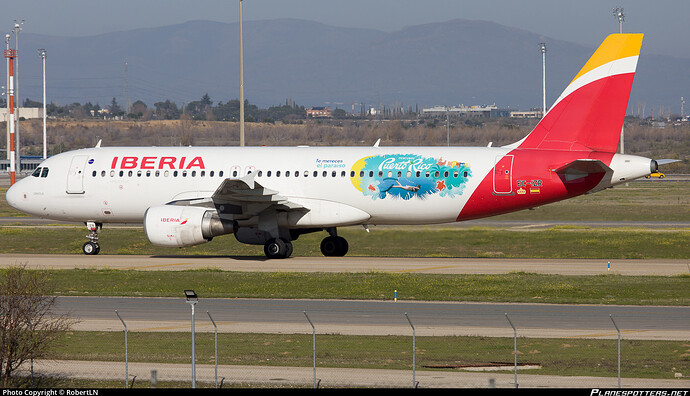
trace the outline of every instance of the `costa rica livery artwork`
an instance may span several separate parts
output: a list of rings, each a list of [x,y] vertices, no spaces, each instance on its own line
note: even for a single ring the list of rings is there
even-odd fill
[[[462,194],[466,183],[471,175],[471,170],[468,163],[412,154],[390,154],[366,157],[361,159],[354,164],[351,171],[351,182],[363,195],[376,199],[424,199],[435,194],[452,197]]]

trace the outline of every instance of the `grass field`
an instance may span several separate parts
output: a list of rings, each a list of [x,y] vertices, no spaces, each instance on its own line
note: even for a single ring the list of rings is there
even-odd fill
[[[495,228],[464,228],[448,226],[424,227],[373,227],[369,234],[359,227],[341,228],[338,233],[348,240],[350,247],[349,256],[394,257],[482,257],[505,258],[558,258],[649,259],[660,258],[681,259],[690,257],[690,229],[656,231],[621,228],[614,229],[564,226],[557,226],[533,231]],[[153,246],[146,238],[142,228],[104,228],[100,234],[101,254],[187,255],[264,256],[263,247],[241,244],[232,236],[219,236],[209,243],[185,248],[164,248]],[[86,231],[83,227],[63,226],[49,228],[0,226],[0,253],[81,254],[81,246],[85,240]],[[321,232],[302,236],[294,242],[294,256],[321,256],[320,243],[326,233]]]
[[[87,296],[179,297],[180,290],[192,289],[205,298],[259,298],[391,300],[396,289],[398,300],[441,301],[460,301],[546,303],[690,306],[690,275],[674,276],[623,276],[617,275],[573,276],[516,273],[493,275],[445,275],[406,273],[401,274],[376,272],[360,273],[236,272],[215,270],[171,271],[99,270],[46,270],[57,295]]]
[[[524,373],[531,374],[577,376],[604,376],[612,377],[617,375],[617,340],[518,338],[518,363],[538,363],[542,368]],[[367,368],[412,370],[411,336],[349,336],[318,334],[317,339],[317,367]],[[310,367],[312,363],[312,334],[300,334],[220,333],[218,341],[219,364]],[[489,362],[513,362],[513,338],[465,337],[450,336],[446,337],[416,337],[416,369],[422,369],[426,366],[462,364],[485,364]],[[627,340],[621,343],[621,355],[625,357],[625,366],[621,376],[635,378],[674,378],[674,372],[687,373],[690,369],[687,341],[631,341]],[[151,333],[129,332],[128,338],[129,362],[159,362],[189,364],[189,333]],[[122,332],[75,332],[66,335],[53,357],[57,359],[67,359],[110,361],[124,361],[124,338]],[[196,356],[198,364],[214,364],[214,333],[197,332],[196,337]]]

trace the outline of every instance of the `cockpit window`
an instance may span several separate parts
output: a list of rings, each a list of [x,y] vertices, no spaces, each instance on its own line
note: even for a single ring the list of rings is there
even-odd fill
[[[47,177],[49,172],[49,168],[45,167],[42,170],[41,176],[42,178],[46,178]]]
[[[42,168],[40,167],[39,167],[35,169],[31,176],[35,177],[39,177],[41,173]]]

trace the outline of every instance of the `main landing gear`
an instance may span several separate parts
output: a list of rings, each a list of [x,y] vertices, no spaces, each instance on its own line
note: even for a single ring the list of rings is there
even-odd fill
[[[330,235],[323,239],[320,246],[323,255],[329,257],[341,257],[347,254],[349,247],[348,243],[346,239],[337,235],[335,228],[329,228],[325,230],[328,231]],[[270,238],[264,244],[264,252],[268,259],[281,259],[290,257],[293,251],[293,245],[291,241],[282,237]],[[291,239],[296,239],[299,234],[293,235]],[[310,231],[309,232],[317,231],[316,230]]]
[[[329,257],[340,257],[345,256],[348,251],[349,246],[345,238],[337,236],[337,232],[335,228],[326,229],[330,235],[322,240],[320,248],[323,255]]]
[[[292,254],[293,250],[293,246],[291,242],[285,239],[281,238],[270,238],[264,245],[264,251],[266,256],[270,259],[277,259],[288,258]]]
[[[100,247],[98,243],[98,232],[102,227],[102,223],[86,222],[87,229],[90,231],[90,234],[85,237],[90,241],[83,244],[82,249],[84,254],[91,255],[97,255],[100,251]]]

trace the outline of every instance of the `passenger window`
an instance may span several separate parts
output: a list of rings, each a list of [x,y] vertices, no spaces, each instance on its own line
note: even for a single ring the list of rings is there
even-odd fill
[[[173,173],[173,177],[177,177],[178,175],[178,171],[174,171]]]
[[[123,177],[124,175],[124,171],[120,171],[119,174],[120,177]]]
[[[113,170],[110,171],[110,176],[113,177],[114,177],[115,173],[115,171]]]
[[[459,174],[458,173],[456,170],[453,175],[454,178],[457,178]]]
[[[294,173],[295,177],[299,177],[299,171],[295,171]]]
[[[260,169],[257,174],[258,177],[261,177],[262,176],[262,172]],[[202,177],[203,175],[203,170],[202,172]]]
[[[219,171],[219,177],[223,177],[224,172],[223,171]]]
[[[379,171],[378,174],[379,177],[382,177],[383,175],[383,171]]]
[[[322,174],[323,177],[327,177],[327,171],[323,171]]]
[[[165,171],[164,172],[164,177],[168,177],[169,175],[169,171],[167,170]]]
[[[160,172],[161,171],[157,170],[155,172],[155,177],[159,177],[160,176]]]
[[[447,171],[444,172],[444,177],[446,177],[447,178],[449,174],[449,172]]]
[[[353,171],[351,171],[350,176],[350,177],[354,177],[355,176],[355,172]]]
[[[142,175],[142,171],[140,170],[138,171],[137,172],[137,177],[141,177]]]
[[[359,176],[362,177],[364,177],[364,171],[360,171],[360,172]]]
[[[213,177],[214,175],[214,171],[210,171],[209,175],[211,176],[209,177]]]
[[[308,171],[305,170],[304,173],[304,177],[308,177]]]
[[[202,170],[200,173],[200,176],[203,177],[205,176],[205,171]]]
[[[313,177],[318,177],[318,171],[313,171]]]
[[[463,177],[466,178],[468,177],[468,172],[466,171],[463,172]]]
[[[346,177],[346,171],[342,171],[341,173],[341,177]]]
[[[420,177],[421,176],[421,172],[420,171],[416,171],[416,177]]]
[[[332,171],[332,177],[336,177],[337,173],[336,171]]]
[[[272,172],[271,171],[267,171],[267,177],[271,177]]]
[[[236,170],[234,171],[233,171],[232,175],[233,177],[237,177],[238,173]]]
[[[101,177],[105,177],[106,176],[106,172],[104,169],[101,173]]]
[[[438,178],[439,177],[439,173],[437,170],[434,175],[434,177]]]
[[[397,172],[397,177],[401,177],[402,176],[402,172],[400,171]]]
[[[196,171],[192,171],[191,176],[194,177],[196,176]]]
[[[276,171],[276,177],[280,177],[280,173],[282,173],[280,171]]]
[[[286,171],[285,174],[286,177],[289,177],[290,175],[290,171]]]
[[[369,171],[369,177],[373,177],[374,172],[373,171]]]
[[[97,175],[97,171],[94,170],[92,173],[92,177],[96,177]]]

